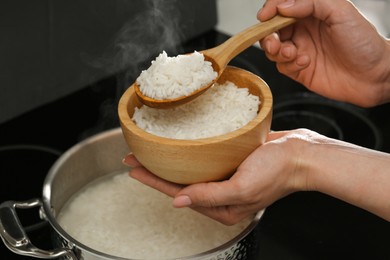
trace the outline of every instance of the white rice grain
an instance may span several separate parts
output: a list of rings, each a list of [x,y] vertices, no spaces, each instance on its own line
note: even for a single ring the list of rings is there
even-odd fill
[[[157,100],[172,99],[188,95],[204,86],[209,84],[216,78],[217,74],[213,69],[211,63],[205,60],[203,54],[195,51],[195,52],[189,55],[179,55],[175,57],[168,57],[166,52],[164,50],[151,64],[151,66],[146,70],[142,71],[136,82],[139,86],[141,91],[144,95]]]
[[[247,88],[238,88],[233,82],[226,82],[224,85],[216,84],[211,88],[193,101],[180,106],[168,109],[157,109],[144,106],[136,109],[132,118],[136,125],[147,132],[158,136],[176,139],[183,139],[187,140],[205,138],[224,134],[238,129],[245,125],[256,117],[260,105],[259,97],[251,94]]]
[[[62,228],[76,240],[93,249],[110,255],[133,259],[169,259],[192,255],[212,249],[230,240],[240,233],[251,222],[250,218],[233,226],[225,226],[188,208],[180,209],[173,208],[171,204],[172,199],[165,195],[128,177],[127,173],[120,173],[96,180],[73,196],[60,212],[57,219]]]

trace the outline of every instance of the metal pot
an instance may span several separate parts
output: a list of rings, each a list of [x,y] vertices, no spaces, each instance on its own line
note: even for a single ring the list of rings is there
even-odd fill
[[[43,259],[52,259],[56,258],[76,260],[98,260],[127,259],[106,254],[90,248],[79,242],[62,229],[56,219],[56,215],[73,194],[95,179],[114,172],[125,171],[129,168],[120,163],[123,156],[129,152],[128,148],[124,140],[121,129],[117,128],[96,135],[87,139],[71,148],[59,158],[51,168],[44,182],[42,199],[34,199],[22,202],[9,201],[3,202],[0,206],[0,236],[7,247],[15,253]],[[260,211],[248,227],[234,239],[215,249],[182,259],[249,259],[253,258],[257,250],[258,239],[256,230],[263,211]],[[16,208],[26,209],[38,206],[41,218],[49,222],[54,231],[53,238],[53,244],[59,247],[53,250],[42,250],[35,247],[29,239],[18,218]]]

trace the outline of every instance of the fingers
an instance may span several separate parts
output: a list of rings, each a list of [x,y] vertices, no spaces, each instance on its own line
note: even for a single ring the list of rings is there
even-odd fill
[[[262,21],[266,21],[274,16],[278,13],[284,16],[290,17],[301,18],[312,16],[323,21],[325,21],[330,17],[332,13],[337,12],[344,9],[345,5],[350,5],[349,1],[341,0],[329,0],[325,1],[305,0],[267,0],[263,6],[259,11],[257,15],[258,20]]]
[[[247,182],[247,178],[239,178],[240,174],[245,176],[245,173],[237,171],[232,177],[228,180],[217,182],[200,183],[191,185],[185,187],[175,196],[174,203],[175,207],[184,207],[192,205],[200,206],[205,207],[217,207],[229,205],[241,205],[250,203],[253,198],[252,196],[248,195],[249,189],[246,189],[248,184]],[[191,204],[188,204],[188,200],[183,198],[186,196],[191,199]]]
[[[244,194],[245,197],[245,190],[235,190],[231,184],[231,181],[227,180],[222,182],[215,182],[196,184],[191,185],[184,188],[174,197],[173,205],[178,208],[188,207],[220,222],[226,225],[232,225],[237,223],[247,217],[254,214],[264,207],[259,203],[251,203],[244,199],[241,199]]]
[[[281,1],[274,1],[268,0],[267,2],[266,0],[263,6],[259,11],[257,14],[257,19],[261,21],[265,21],[270,19],[276,15],[278,11],[277,8],[277,2],[283,2]]]
[[[261,21],[265,21],[273,17],[278,13],[284,16],[291,17],[300,18],[309,16],[313,14],[315,1],[311,0],[267,0],[257,14],[257,19]]]
[[[208,203],[207,195],[203,198],[202,198],[194,193],[200,192],[202,194],[208,194],[207,190],[201,190],[202,184],[196,184],[188,186],[187,190],[190,190],[190,196],[186,195],[186,190],[183,191],[183,186],[166,181],[153,174],[143,167],[135,167],[130,171],[129,175],[133,178],[148,186],[157,190],[171,197],[174,197],[173,206],[178,208],[189,207],[194,210],[226,225],[232,225],[257,212],[259,208],[254,205],[236,205],[230,206],[228,200],[226,205],[220,206],[210,206],[206,207],[201,205],[214,205],[221,203]],[[196,185],[195,189],[191,188]]]
[[[265,38],[261,41],[261,45],[264,50],[266,55],[268,59],[277,63],[277,67],[280,72],[292,78],[296,78],[299,72],[304,69],[308,67],[310,63],[310,58],[307,54],[303,53],[299,54],[296,46],[293,42],[288,40],[282,43],[277,33],[273,33]]]
[[[195,184],[182,188],[185,186],[165,181],[144,168],[132,154],[128,154],[123,160],[124,163],[133,167],[129,174],[133,178],[148,186],[153,188],[172,197],[175,197],[172,205],[179,208],[182,207],[187,207],[194,204],[198,206],[213,207],[228,205],[235,203],[239,203],[237,200],[237,196],[234,191],[240,188],[233,185],[229,181],[204,183]]]
[[[137,167],[141,166],[140,162],[138,161],[132,153],[129,153],[129,154],[124,157],[126,158],[123,158],[122,163],[132,167]]]
[[[194,210],[213,219],[226,225],[233,225],[238,223],[247,217],[255,215],[259,210],[257,206],[249,205],[235,205],[233,206],[224,206],[211,208],[203,207],[190,207]]]
[[[302,54],[304,55],[297,56],[296,59],[295,59],[290,62],[277,62],[277,68],[279,72],[295,80],[298,80],[299,74],[299,73],[310,65],[310,58],[308,55]]]
[[[225,205],[229,205],[233,203],[239,203],[235,191],[240,188],[228,181],[193,184],[183,188],[184,186],[166,181],[153,174],[142,166],[132,154],[128,154],[123,160],[124,163],[133,167],[129,174],[133,178],[148,186],[149,186],[174,198],[173,206],[180,208],[181,207],[187,207],[193,205],[209,207],[216,207]]]
[[[187,207],[197,211],[226,225],[232,225],[237,223],[245,218],[254,214],[266,207],[261,200],[257,200],[246,191],[250,190],[248,189],[236,184],[240,182],[237,179],[233,181],[229,180],[221,182],[215,182],[195,184],[183,188],[174,198],[173,205],[178,208]]]
[[[173,197],[184,187],[181,185],[170,182],[164,180],[155,175],[143,167],[137,167],[135,168],[134,168],[130,171],[129,176],[148,186],[157,190],[171,197]]]
[[[257,19],[261,21],[265,21],[270,19],[279,13],[279,14],[290,17],[295,17],[295,18],[308,16],[312,14],[312,9],[308,8],[313,1],[311,0],[302,1],[294,0],[267,0],[257,14]]]
[[[295,60],[297,56],[297,49],[295,45],[290,41],[281,42],[281,41],[278,34],[274,33],[265,38],[261,43],[262,48],[263,48],[266,53],[267,57],[271,60],[277,62],[289,62]]]
[[[235,224],[258,211],[258,207],[254,204],[244,205],[230,205],[229,201],[226,201],[226,205],[218,206],[212,206],[211,205],[224,204],[222,201],[209,203],[208,194],[208,190],[202,190],[202,187],[208,186],[210,185],[198,184],[190,185],[183,189],[184,186],[166,181],[158,177],[147,170],[143,167],[137,167],[132,169],[129,175],[133,178],[148,186],[157,190],[171,197],[174,197],[173,206],[179,208],[188,207],[226,225],[231,225]],[[206,196],[197,195],[196,193],[204,194]],[[209,187],[213,189],[214,184]],[[211,206],[203,206],[201,205],[209,205]],[[187,195],[187,190],[190,195]]]
[[[142,166],[141,164],[135,157],[131,152],[124,158],[122,162],[127,165],[132,167],[129,173],[129,176],[148,186],[157,190],[173,198],[180,190],[182,186],[164,180],[155,175]]]

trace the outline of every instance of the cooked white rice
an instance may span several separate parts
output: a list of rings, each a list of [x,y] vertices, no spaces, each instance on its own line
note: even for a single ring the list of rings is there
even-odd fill
[[[151,66],[146,70],[142,71],[136,82],[138,84],[143,95],[159,100],[168,99],[172,99],[188,95],[200,88],[211,83],[216,78],[217,74],[213,69],[211,63],[205,60],[203,54],[195,51],[195,52],[189,55],[179,55],[175,57],[168,57],[166,52],[164,50],[151,64]]]
[[[234,226],[226,226],[187,208],[181,209],[174,209],[171,204],[172,199],[163,194],[128,177],[126,173],[120,173],[99,179],[86,186],[69,201],[60,212],[57,218],[59,223],[67,233],[80,242],[91,248],[104,253],[125,258],[138,259],[168,259],[192,255],[212,249],[232,239],[248,226],[251,220],[248,219]]]
[[[144,106],[136,109],[132,118],[137,126],[150,133],[159,136],[177,139],[195,139],[211,137],[227,133],[238,129],[245,125],[256,117],[260,103],[259,97],[251,94],[247,88],[238,88],[233,82],[226,82],[224,85],[216,84],[210,89],[190,103],[168,109],[157,109]]]

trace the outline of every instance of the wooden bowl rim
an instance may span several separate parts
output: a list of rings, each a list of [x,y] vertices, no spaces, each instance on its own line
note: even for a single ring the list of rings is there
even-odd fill
[[[224,73],[228,71],[233,74],[236,71],[246,74],[250,81],[257,82],[256,86],[258,87],[263,95],[263,99],[260,110],[256,117],[244,126],[236,130],[220,135],[205,138],[195,139],[176,139],[158,136],[147,132],[141,128],[137,126],[128,113],[128,104],[132,96],[135,95],[134,83],[125,91],[120,100],[118,106],[118,112],[121,125],[136,135],[143,139],[154,142],[168,144],[173,146],[190,145],[194,146],[222,142],[236,138],[249,131],[250,131],[263,122],[272,111],[272,107],[273,99],[271,91],[267,83],[260,77],[246,70],[232,66],[227,66]]]

